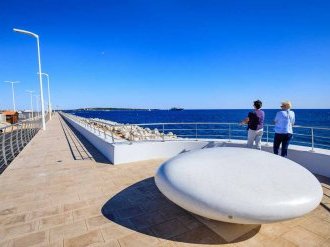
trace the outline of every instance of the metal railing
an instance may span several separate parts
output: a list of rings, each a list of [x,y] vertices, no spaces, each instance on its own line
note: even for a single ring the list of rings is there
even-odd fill
[[[36,117],[21,121],[17,123],[0,127],[0,175],[6,168],[23,149],[38,132],[42,128],[42,124],[41,117]],[[46,116],[46,121],[50,118],[48,113]]]
[[[92,132],[105,138],[114,143],[118,141],[122,142],[123,138],[110,131],[114,126],[118,128],[122,127],[127,129],[131,128],[131,138],[127,140],[131,142],[135,141],[133,127],[138,126],[145,129],[157,129],[158,137],[153,139],[167,141],[166,137],[171,131],[177,138],[202,139],[223,139],[229,142],[233,140],[247,140],[247,127],[243,125],[236,123],[201,122],[183,123],[155,123],[133,124],[112,124],[105,120],[103,121],[79,117],[71,114],[60,113],[79,123]],[[313,152],[315,148],[319,148],[330,149],[330,128],[298,126],[293,126],[294,134],[291,143],[296,145],[309,146]],[[265,124],[264,128],[264,132],[262,140],[264,145],[268,146],[273,142],[274,134],[274,125]],[[139,138],[143,141],[148,140],[147,138]],[[104,127],[108,125],[108,129]],[[141,132],[139,134],[141,137]]]

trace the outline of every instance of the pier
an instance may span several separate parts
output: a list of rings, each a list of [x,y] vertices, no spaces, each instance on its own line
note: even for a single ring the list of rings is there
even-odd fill
[[[142,161],[114,166],[59,115],[55,114],[53,118],[47,122],[47,130],[38,132],[0,176],[0,246],[122,246],[202,246],[227,244],[225,246],[330,246],[330,183],[323,183],[324,197],[318,208],[304,217],[279,223],[260,225],[242,225],[211,221],[192,214],[175,205],[161,194],[155,185],[153,178],[157,168],[163,160],[159,159]]]

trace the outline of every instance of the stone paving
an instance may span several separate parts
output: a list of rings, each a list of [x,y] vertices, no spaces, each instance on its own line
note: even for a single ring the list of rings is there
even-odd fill
[[[102,156],[78,136],[56,115],[47,125],[47,131],[40,131],[5,171],[0,177],[0,246],[122,246],[218,246],[222,245],[231,246],[330,246],[330,213],[328,208],[330,204],[330,185],[323,184],[325,193],[322,205],[306,216],[285,222],[263,225],[240,225],[211,221],[187,212],[166,199],[158,190],[152,177],[162,160],[151,160],[115,166],[106,163]],[[82,150],[86,153],[77,156]]]

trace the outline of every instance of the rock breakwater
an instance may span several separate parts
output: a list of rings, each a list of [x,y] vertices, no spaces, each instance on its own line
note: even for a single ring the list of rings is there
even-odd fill
[[[95,118],[91,119],[83,119],[83,121],[89,125],[91,125],[96,129],[102,130],[102,132],[110,132],[115,139],[124,139],[130,141],[158,140],[174,140],[179,138],[175,134],[171,132],[165,133],[160,132],[157,128],[152,129],[148,128],[144,128],[140,126],[132,124],[121,124],[116,122],[100,119]]]

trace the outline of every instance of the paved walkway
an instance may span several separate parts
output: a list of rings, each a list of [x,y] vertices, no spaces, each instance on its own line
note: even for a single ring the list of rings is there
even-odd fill
[[[0,246],[142,246],[215,246],[224,244],[231,246],[330,246],[330,213],[322,206],[302,218],[280,223],[265,225],[235,225],[211,221],[195,216],[173,204],[162,195],[155,186],[153,176],[161,160],[153,160],[115,166],[106,163],[106,161],[88,142],[72,131],[57,114],[47,125],[47,131],[40,131],[0,177]],[[330,203],[329,197],[325,196],[323,202]],[[330,188],[324,188],[329,195]]]

